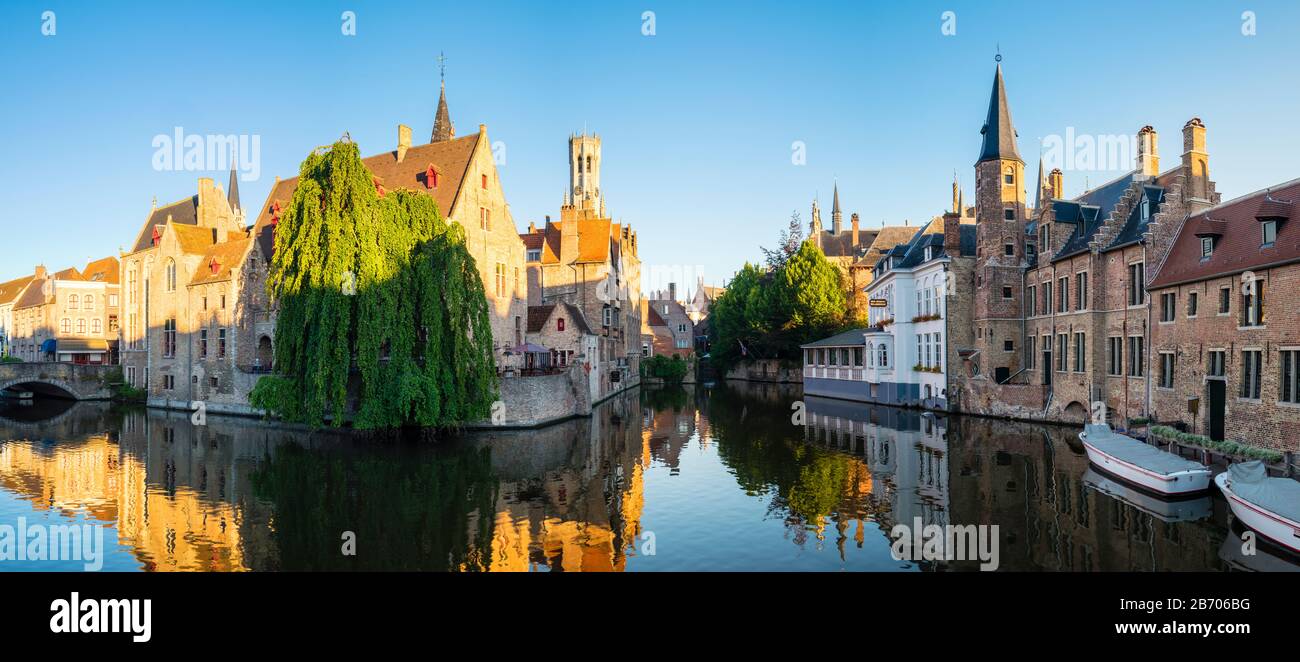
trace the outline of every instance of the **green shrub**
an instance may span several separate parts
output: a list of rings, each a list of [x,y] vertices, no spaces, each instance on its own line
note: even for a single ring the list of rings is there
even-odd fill
[[[663,379],[667,383],[680,383],[684,378],[687,372],[687,362],[676,355],[671,358],[660,355],[656,355],[643,362],[643,370],[646,375]]]
[[[11,355],[6,354],[0,357],[0,363],[21,363],[24,361],[22,359],[15,357]]]

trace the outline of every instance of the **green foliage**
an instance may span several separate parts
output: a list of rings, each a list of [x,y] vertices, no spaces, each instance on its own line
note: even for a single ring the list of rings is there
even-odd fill
[[[647,375],[663,379],[665,383],[674,384],[681,383],[688,371],[688,363],[677,355],[670,358],[662,355],[657,355],[645,360],[642,364]]]
[[[1150,428],[1148,433],[1153,437],[1186,445],[1202,447],[1222,454],[1250,459],[1258,459],[1267,462],[1277,462],[1282,460],[1284,456],[1281,452],[1269,449],[1261,448],[1233,441],[1216,441],[1202,435],[1181,432],[1171,427],[1158,425]]]
[[[746,359],[771,359],[798,360],[801,345],[834,333],[855,322],[849,315],[840,272],[811,241],[804,241],[799,248],[774,268],[765,270],[748,262],[733,278],[726,291],[713,302],[710,314],[711,358],[723,371]]]
[[[112,393],[112,399],[121,402],[144,402],[147,398],[147,391],[141,388],[134,387],[126,382],[121,367],[113,367],[100,376],[100,383]]]
[[[25,362],[21,359],[8,354],[4,354],[6,355],[0,356],[0,363],[22,363]]]
[[[339,142],[326,152],[310,154],[300,167],[300,182],[277,228],[268,292],[280,305],[274,349],[277,375],[261,378],[249,398],[253,405],[296,423],[342,425],[347,409],[350,379],[359,373],[359,402],[353,424],[362,430],[405,426],[446,427],[486,417],[496,396],[496,374],[486,298],[475,262],[466,249],[463,228],[444,222],[429,195],[398,189],[381,198],[354,142]]]

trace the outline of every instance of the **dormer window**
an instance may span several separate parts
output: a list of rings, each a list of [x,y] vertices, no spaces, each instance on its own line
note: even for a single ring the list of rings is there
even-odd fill
[[[279,201],[275,201],[272,205],[270,210],[271,214],[271,225],[275,225],[279,223],[281,212],[281,206]]]
[[[1273,220],[1269,220],[1261,222],[1262,232],[1262,247],[1272,247],[1276,240],[1277,222]]]
[[[425,177],[426,189],[433,189],[438,187],[438,174],[433,165],[431,163],[426,170]]]
[[[208,267],[213,275],[217,275],[221,269],[221,265],[219,261],[215,258],[210,260]]]
[[[1141,204],[1141,219],[1145,221],[1149,220],[1150,216],[1150,200],[1144,199]]]
[[[155,226],[153,229],[151,241],[153,246],[159,245],[162,236],[159,227]]]
[[[1214,237],[1201,237],[1201,243],[1202,257],[1207,258],[1212,256],[1214,248]]]
[[[925,247],[925,255],[924,260],[928,261],[932,259],[932,247]]]

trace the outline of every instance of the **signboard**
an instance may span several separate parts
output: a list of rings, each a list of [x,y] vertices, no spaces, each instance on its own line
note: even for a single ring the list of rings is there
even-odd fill
[[[887,307],[889,302],[885,299],[870,299],[869,303],[870,307],[876,308],[880,308]]]

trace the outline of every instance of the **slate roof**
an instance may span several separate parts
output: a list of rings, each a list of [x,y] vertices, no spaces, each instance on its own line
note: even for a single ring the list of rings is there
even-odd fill
[[[558,306],[562,306],[562,310],[567,316],[569,320],[581,332],[585,334],[593,334],[583,315],[575,306],[567,303],[553,304],[528,307],[527,333],[537,333],[544,328]]]
[[[184,225],[197,225],[198,194],[182,200],[156,209],[152,212],[137,236],[137,240],[130,252],[136,252],[149,248],[152,244],[153,229],[158,226],[164,226],[170,218],[173,223]]]
[[[1051,259],[1055,261],[1067,258],[1087,250],[1092,239],[1113,210],[1120,199],[1132,184],[1137,171],[1134,170],[1091,190],[1071,200],[1052,199],[1051,203],[1054,213],[1054,221],[1058,223],[1069,223],[1076,226],[1062,248]]]
[[[978,162],[997,159],[1008,159],[1023,162],[1016,145],[1016,133],[1013,125],[1001,68],[999,63],[996,70],[986,121],[981,131],[983,137],[982,146]]]
[[[840,333],[833,336],[800,346],[803,348],[826,347],[830,346],[841,347],[865,346],[865,335],[869,329],[863,328],[859,328]]]
[[[1142,216],[1142,199],[1137,200],[1123,226],[1113,240],[1102,250],[1106,251],[1113,250],[1136,243],[1142,239],[1148,228],[1151,221],[1159,211],[1164,199],[1165,190],[1158,186],[1142,185],[1142,198],[1149,202],[1149,212],[1147,216]]]
[[[1300,213],[1287,209],[1296,207],[1300,198],[1300,179],[1295,179],[1221,204],[1189,217],[1180,229],[1171,249],[1150,287],[1157,288],[1239,273],[1250,270],[1300,262]],[[1279,224],[1275,240],[1271,246],[1263,247],[1259,216],[1278,220],[1275,214],[1290,211],[1289,217]],[[1204,221],[1210,221],[1210,228],[1223,228],[1223,234],[1217,238],[1212,256],[1202,259],[1200,239],[1196,233],[1205,230]]]
[[[877,236],[878,230],[865,230],[859,229],[859,241],[857,245],[852,244],[852,231],[842,231],[838,234],[828,230],[821,231],[821,246],[823,254],[828,257],[857,257],[868,248]]]

